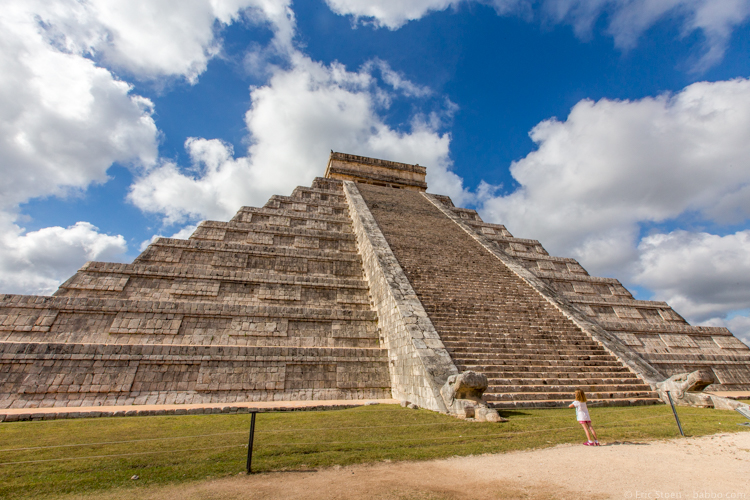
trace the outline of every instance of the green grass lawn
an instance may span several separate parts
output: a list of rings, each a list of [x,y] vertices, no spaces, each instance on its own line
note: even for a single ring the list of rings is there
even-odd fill
[[[134,417],[3,423],[0,428],[0,499],[53,497],[60,494],[95,492],[105,489],[185,482],[236,474],[244,472],[250,415],[229,415]],[[377,405],[344,410],[257,414],[253,471],[296,470],[388,460],[419,460],[537,448],[584,441],[585,437],[572,409],[506,411],[501,413],[511,420],[506,423],[481,423],[465,422],[426,410],[411,410],[392,405]],[[669,406],[660,405],[647,407],[589,408],[601,442],[638,441],[678,437],[678,431]],[[681,407],[678,412],[687,436],[696,436],[722,432],[742,432],[750,429],[736,425],[746,420],[735,412]]]

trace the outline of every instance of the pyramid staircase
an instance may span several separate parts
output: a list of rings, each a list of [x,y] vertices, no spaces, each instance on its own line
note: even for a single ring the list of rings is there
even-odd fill
[[[358,184],[358,188],[430,318],[459,371],[472,370],[487,375],[490,384],[484,398],[495,407],[554,407],[570,401],[576,388],[584,389],[593,402],[612,405],[657,403],[658,399],[649,386],[567,318],[444,215],[419,192]]]
[[[89,262],[51,296],[0,295],[0,408],[307,400],[375,399],[408,396],[425,408],[447,411],[439,390],[449,375],[469,370],[485,373],[490,383],[485,398],[496,407],[555,407],[570,401],[576,388],[583,388],[594,402],[608,405],[647,404],[659,401],[645,381],[700,369],[713,371],[718,381],[709,390],[750,391],[750,349],[724,328],[691,326],[665,302],[636,300],[617,279],[590,276],[575,259],[550,256],[538,241],[513,237],[504,226],[484,222],[474,210],[455,207],[447,196],[425,195],[425,167],[332,152],[325,178],[316,178],[311,187],[297,187],[290,196],[273,196],[263,208],[242,207],[230,222],[203,221],[188,240],[158,238],[131,264]]]
[[[667,377],[697,370],[707,371],[714,374],[716,382],[705,390],[713,391],[747,392],[750,388],[750,349],[725,327],[692,326],[664,301],[636,300],[618,279],[592,276],[573,258],[550,256],[538,240],[515,238],[503,225],[484,222],[475,210],[455,207],[449,198],[436,196],[442,202],[444,207],[460,219],[463,225],[494,246],[510,259],[517,263],[556,291],[557,295],[580,312],[583,316],[601,327]]]

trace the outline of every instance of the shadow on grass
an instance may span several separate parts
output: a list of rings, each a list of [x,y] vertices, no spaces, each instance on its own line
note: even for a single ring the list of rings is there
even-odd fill
[[[528,416],[533,415],[527,411],[519,410],[501,409],[497,409],[500,416],[505,418],[509,418],[521,416]]]

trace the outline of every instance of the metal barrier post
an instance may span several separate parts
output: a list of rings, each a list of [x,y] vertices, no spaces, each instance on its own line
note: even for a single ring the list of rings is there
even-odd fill
[[[666,391],[672,410],[678,426],[680,434],[684,437],[684,433],[678,416],[676,410],[675,406],[671,397],[670,391]]]
[[[255,425],[255,421],[257,412],[251,412],[251,423],[249,436],[248,449],[247,461],[246,466],[246,473],[251,475],[251,470],[252,456],[254,436]]]

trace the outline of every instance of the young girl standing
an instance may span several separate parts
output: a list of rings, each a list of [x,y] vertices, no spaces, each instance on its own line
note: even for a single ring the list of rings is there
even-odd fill
[[[587,399],[583,390],[577,389],[575,392],[575,401],[568,406],[571,407],[575,407],[576,411],[576,418],[583,428],[586,434],[588,441],[583,445],[592,446],[598,446],[600,445],[598,441],[597,436],[592,426],[586,403]],[[592,441],[591,436],[593,435],[594,440]]]

